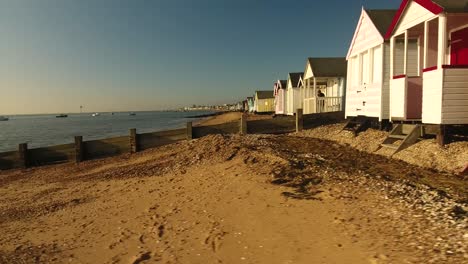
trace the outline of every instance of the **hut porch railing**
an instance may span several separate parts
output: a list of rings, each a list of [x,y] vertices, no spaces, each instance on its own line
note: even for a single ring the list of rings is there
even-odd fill
[[[329,112],[333,112],[342,111],[343,107],[343,97],[339,96],[335,97],[313,97],[304,99],[304,114],[324,113]]]

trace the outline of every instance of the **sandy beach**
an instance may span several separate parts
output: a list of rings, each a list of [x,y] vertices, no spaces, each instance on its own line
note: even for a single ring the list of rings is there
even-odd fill
[[[211,136],[166,146],[135,154],[85,162],[79,165],[67,164],[0,172],[0,263],[371,263],[462,263],[467,260],[466,203],[468,196],[466,179],[451,173],[428,169],[384,156],[356,150],[355,146],[317,137],[319,131],[333,127],[325,126],[316,130],[284,135]],[[237,113],[210,118],[205,124],[236,119]]]
[[[227,112],[220,115],[218,115],[206,118],[201,120],[194,125],[202,125],[207,126],[212,125],[216,125],[240,120],[242,113],[240,112]],[[246,114],[247,120],[257,120],[268,119],[272,118],[272,115],[264,114],[266,115]]]

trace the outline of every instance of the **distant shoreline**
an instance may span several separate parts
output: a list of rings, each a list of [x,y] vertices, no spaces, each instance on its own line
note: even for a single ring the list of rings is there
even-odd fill
[[[227,112],[223,111],[220,111],[218,112],[217,112],[206,114],[191,116],[186,117],[186,118],[197,119],[195,118],[200,118],[211,117],[221,115]]]

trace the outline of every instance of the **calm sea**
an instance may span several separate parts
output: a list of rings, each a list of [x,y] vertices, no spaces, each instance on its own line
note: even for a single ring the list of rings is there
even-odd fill
[[[0,152],[8,151],[17,149],[19,143],[28,143],[28,148],[32,148],[71,143],[74,143],[74,136],[83,136],[83,140],[101,139],[111,137],[128,135],[131,128],[136,128],[138,133],[152,132],[171,129],[184,128],[187,121],[194,121],[198,120],[188,117],[212,113],[205,111],[196,111],[192,112],[135,112],[136,116],[130,116],[129,113],[102,113],[98,116],[94,117],[89,114],[69,114],[67,118],[56,118],[55,114],[41,115],[28,115],[8,116],[10,121],[0,121]]]

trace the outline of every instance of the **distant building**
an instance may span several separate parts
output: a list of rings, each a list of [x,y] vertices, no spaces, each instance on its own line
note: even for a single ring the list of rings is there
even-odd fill
[[[255,112],[255,101],[254,97],[247,97],[248,107],[248,112],[252,112],[251,113]]]

